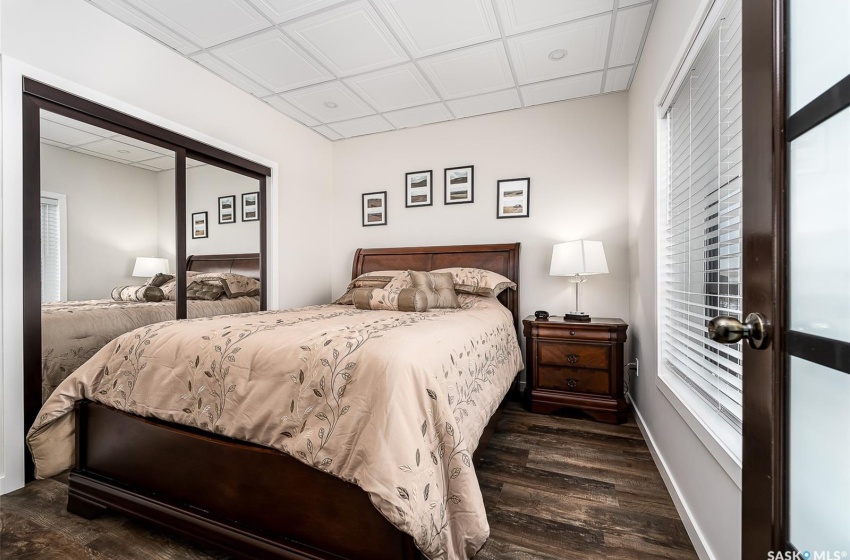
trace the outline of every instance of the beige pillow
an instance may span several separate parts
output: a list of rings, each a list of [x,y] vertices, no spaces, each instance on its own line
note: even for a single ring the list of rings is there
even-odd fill
[[[453,277],[451,273],[437,273],[429,272],[409,271],[412,287],[419,289],[424,290],[428,301],[428,309],[447,308],[458,308],[459,304],[454,286]]]
[[[403,271],[395,271],[389,270],[387,271],[377,271],[365,273],[360,275],[349,283],[344,294],[332,303],[340,305],[354,305],[353,293],[356,288],[384,288],[394,277]]]
[[[142,286],[121,286],[117,287],[112,290],[111,296],[114,301],[152,302],[161,302],[164,298],[163,292],[159,287],[144,285]]]
[[[490,297],[496,297],[500,293],[506,289],[516,289],[516,284],[509,279],[497,273],[483,269],[455,267],[456,268],[445,268],[432,271],[432,273],[449,273],[453,276],[454,288],[457,293],[465,293]]]
[[[375,310],[394,310],[410,312],[423,312],[428,310],[428,299],[425,291],[417,288],[406,288],[399,291],[392,291],[380,288],[366,288],[354,288],[353,295],[353,302],[356,309]]]
[[[216,282],[220,283],[224,289],[224,293],[229,298],[233,298],[247,296],[258,296],[260,293],[260,284],[259,280],[235,273],[207,273],[205,272],[192,276],[192,282],[206,282],[204,283]]]

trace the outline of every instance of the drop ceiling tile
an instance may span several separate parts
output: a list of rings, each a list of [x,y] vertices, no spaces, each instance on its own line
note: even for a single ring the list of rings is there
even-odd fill
[[[224,60],[261,86],[276,93],[319,83],[332,79],[332,75],[322,68],[279,30],[271,30],[211,50],[212,53]]]
[[[175,168],[175,159],[172,157],[164,157],[166,156],[152,159],[142,160],[136,163],[136,165],[142,165],[161,171]],[[189,160],[187,158],[187,165]]]
[[[620,9],[638,4],[643,3],[649,1],[647,0],[620,0],[618,4],[618,6]]]
[[[609,68],[606,74],[604,92],[622,91],[628,89],[633,67],[634,66],[624,66],[626,67],[613,68]]]
[[[143,164],[144,163],[132,163],[131,166],[147,170],[149,171],[158,172],[163,170],[156,167],[151,166]]]
[[[595,73],[565,78],[523,86],[520,89],[526,106],[541,104],[588,96],[600,93],[602,82],[602,72]]]
[[[328,123],[370,115],[376,112],[361,100],[340,82],[332,82],[298,90],[282,95],[284,99],[309,115],[323,123]],[[329,107],[325,104],[335,104],[335,107]]]
[[[127,162],[136,162],[156,158],[160,156],[158,153],[148,150],[127,144],[111,139],[101,139],[95,142],[85,144],[77,147],[88,152],[99,154]]]
[[[68,149],[72,146],[55,141],[50,139],[44,138],[40,138],[40,143],[60,148]]]
[[[441,103],[409,108],[383,114],[384,117],[397,128],[405,128],[446,121],[453,119],[452,115],[446,107]]]
[[[122,143],[126,144],[149,151],[166,156],[174,157],[174,151],[167,148],[162,147],[134,138],[122,135],[118,135],[112,136],[112,139]]]
[[[269,18],[278,24],[303,16],[314,11],[319,10],[339,3],[345,0],[253,0],[254,5]]]
[[[439,98],[413,63],[403,65],[381,70],[347,79],[343,81],[365,100],[379,111],[389,111],[439,101]]]
[[[225,80],[239,88],[255,96],[260,97],[270,95],[272,92],[262,87],[231,68],[224,63],[207,52],[202,52],[191,56],[191,58]]]
[[[301,20],[286,26],[284,30],[309,52],[328,67],[338,76],[347,76],[367,72],[406,61],[408,57],[374,9],[365,0],[361,0]]]
[[[270,27],[270,23],[244,0],[204,0],[202,7],[197,1],[189,0],[126,0],[145,14],[165,25],[196,44],[206,48]]]
[[[40,113],[42,123],[46,120],[89,133],[99,137],[110,137],[116,134],[115,132],[61,115],[43,110]]]
[[[92,157],[106,160],[125,165],[132,164],[129,161],[96,152],[86,150],[86,149],[78,147],[73,147],[69,149],[71,151]]]
[[[499,112],[523,107],[516,89],[508,89],[510,90],[501,91],[473,97],[445,102],[458,118],[475,116],[490,113]]]
[[[183,54],[197,51],[198,47],[154,20],[139,12],[135,9],[127,6],[119,0],[88,0],[93,4],[97,6],[106,13],[148,35],[169,47]]]
[[[342,139],[342,136],[331,129],[328,126],[322,125],[320,126],[314,127],[315,132],[316,131],[325,137],[331,140],[337,140]]]
[[[336,123],[331,126],[332,130],[347,138],[381,132],[389,131],[394,129],[388,122],[379,115],[375,115],[367,117]]]
[[[419,65],[445,100],[485,93],[513,87],[514,83],[507,56],[501,41],[492,42],[462,49],[420,60]]]
[[[103,137],[81,129],[42,118],[41,123],[40,138],[69,145],[77,145],[95,141],[102,139]],[[69,119],[68,119],[72,124],[77,122]]]
[[[603,69],[607,50],[611,14],[604,15],[514,37],[508,39],[508,46],[518,82],[525,84]],[[558,59],[552,58],[559,54],[564,57]]]
[[[319,125],[320,122],[304,112],[277,96],[265,98],[264,101],[283,114],[306,125],[311,127]]]
[[[646,30],[652,6],[651,3],[639,6],[617,11],[614,31],[609,59],[608,66],[620,66],[634,64],[637,58],[638,52]]]
[[[202,166],[206,165],[208,165],[204,163],[199,161],[188,158],[186,160],[186,164],[187,168],[193,168]]]
[[[496,0],[500,18],[506,35],[511,35],[541,28],[611,11],[613,7],[613,0]]]
[[[377,0],[376,4],[400,39],[415,58],[426,56],[500,38],[500,34],[494,11],[490,0],[430,0],[426,2],[419,0]]]

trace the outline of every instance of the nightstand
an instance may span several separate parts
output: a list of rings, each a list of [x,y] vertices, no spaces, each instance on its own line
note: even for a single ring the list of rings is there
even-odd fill
[[[628,408],[624,395],[624,345],[628,325],[620,319],[593,319],[589,322],[569,322],[560,317],[551,317],[547,320],[538,320],[530,316],[523,321],[527,352],[527,378],[526,399],[532,412],[550,413],[564,407],[578,408],[599,422],[618,423],[625,421]]]

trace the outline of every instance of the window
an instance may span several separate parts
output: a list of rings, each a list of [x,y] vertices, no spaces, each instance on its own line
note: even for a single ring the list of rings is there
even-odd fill
[[[707,336],[708,321],[719,315],[741,318],[741,219],[742,203],[741,42],[741,0],[717,1],[710,11],[661,109],[658,237],[659,254],[659,307],[660,377],[678,388],[675,392],[701,424],[739,461],[742,423],[742,345],[727,346],[713,342]]]
[[[67,260],[66,243],[66,226],[65,195],[46,192],[42,192],[40,209],[41,225],[41,242],[42,302],[66,301],[67,297],[67,283],[66,264]]]

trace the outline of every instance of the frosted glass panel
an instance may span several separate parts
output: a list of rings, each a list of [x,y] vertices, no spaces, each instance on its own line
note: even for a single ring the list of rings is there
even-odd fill
[[[795,112],[841,80],[850,73],[850,2],[846,0],[789,0],[789,42],[790,50],[789,115]]]
[[[801,551],[829,550],[850,551],[850,375],[797,358],[792,357],[790,363],[790,434],[789,443],[790,509],[790,541]]]
[[[844,111],[792,142],[790,148],[790,194],[789,217],[790,271],[790,320],[792,329],[829,338],[850,342],[850,109]]]

